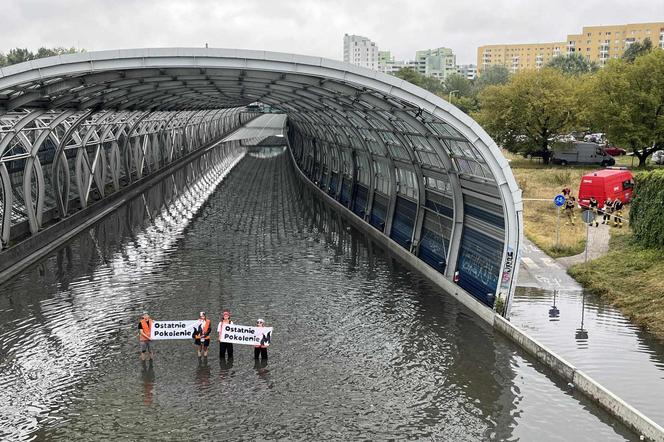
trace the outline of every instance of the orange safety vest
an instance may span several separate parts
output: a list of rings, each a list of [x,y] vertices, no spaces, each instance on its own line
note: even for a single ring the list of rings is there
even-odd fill
[[[148,320],[148,321],[141,319],[140,323],[143,333],[149,337],[151,334],[152,322]],[[139,334],[141,335],[139,336],[141,341],[147,341],[150,339],[144,337],[143,334]]]
[[[209,333],[208,332],[210,328],[210,321],[211,320],[207,319],[203,322],[202,331],[204,341],[205,340],[209,340],[210,336],[205,337],[205,335]],[[197,333],[194,336],[195,339],[201,339],[201,335]]]

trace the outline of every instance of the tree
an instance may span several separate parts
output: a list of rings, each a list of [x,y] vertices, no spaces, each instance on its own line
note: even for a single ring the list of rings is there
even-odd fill
[[[587,93],[591,98],[588,102],[587,118],[593,127],[599,128],[607,133],[609,139],[630,149],[639,160],[639,167],[645,166],[647,159],[654,151],[664,148],[664,50],[656,49],[643,56],[636,57],[632,63],[625,59],[612,61],[592,79],[587,89]]]
[[[11,49],[7,55],[0,52],[0,67],[19,63],[35,59],[71,53],[84,52],[84,49],[58,47],[52,48],[41,47],[34,53],[25,48],[17,48]]]
[[[7,61],[7,65],[11,65],[27,61],[34,59],[34,54],[26,48],[14,48],[9,51],[6,57]]]
[[[477,93],[489,86],[506,84],[509,80],[510,76],[510,72],[506,67],[499,65],[491,65],[482,70],[481,73],[474,83],[475,89]]]
[[[588,60],[580,54],[573,53],[573,54],[554,56],[545,66],[556,69],[557,69],[566,74],[573,75],[578,75],[595,72],[599,69],[597,63]]]
[[[449,102],[461,110],[465,113],[470,115],[472,113],[479,111],[479,104],[477,98],[474,96],[460,96],[454,97]]]
[[[399,78],[403,79],[413,84],[423,88],[434,94],[439,94],[443,91],[443,87],[439,80],[430,77],[426,77],[415,70],[411,68],[402,68],[396,72],[395,76]]]
[[[448,76],[443,83],[443,90],[444,94],[448,95],[454,91],[456,91],[456,95],[459,97],[465,96],[464,97],[472,96],[473,90],[471,81],[459,74],[455,73]]]
[[[395,74],[395,76],[416,85],[420,84],[423,78],[421,74],[412,68],[407,67],[405,68],[400,68]]]
[[[549,148],[551,138],[572,127],[576,121],[576,113],[574,109],[576,101],[573,88],[573,79],[555,69],[545,68],[539,71],[529,70],[515,74],[508,84],[489,86],[479,94],[480,111],[472,115],[489,133],[497,143],[510,151],[524,154],[537,152],[542,156],[545,163],[549,162],[551,154]]]
[[[629,62],[633,62],[639,57],[647,54],[651,52],[653,47],[651,39],[647,37],[641,42],[637,41],[631,44],[625,51],[621,58]]]

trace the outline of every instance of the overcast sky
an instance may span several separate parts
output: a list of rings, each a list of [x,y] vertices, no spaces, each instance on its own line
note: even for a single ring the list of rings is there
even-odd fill
[[[203,46],[258,49],[297,53],[342,59],[343,33],[364,35],[375,41],[381,50],[390,50],[400,59],[412,59],[416,50],[442,46],[451,47],[457,54],[457,63],[476,63],[476,47],[486,44],[564,41],[567,34],[579,33],[583,25],[593,25],[664,21],[664,0],[409,0],[333,0],[234,0],[144,0],[1,0],[0,5],[0,51],[5,52],[12,47],[73,46],[94,50],[132,47]]]

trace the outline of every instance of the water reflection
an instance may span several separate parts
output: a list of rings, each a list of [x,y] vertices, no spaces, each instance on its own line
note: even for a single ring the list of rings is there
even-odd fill
[[[108,235],[123,235],[123,239],[81,235],[73,242],[67,290],[51,268],[57,257],[45,261],[46,271],[41,279],[29,271],[7,287],[23,294],[33,291],[32,300],[21,308],[42,310],[39,318],[13,306],[4,310],[0,341],[17,358],[25,359],[28,353],[11,333],[26,321],[46,339],[56,340],[49,365],[69,367],[74,374],[69,383],[48,369],[31,387],[39,390],[47,382],[55,389],[40,391],[43,421],[29,423],[25,412],[6,425],[13,435],[34,436],[36,430],[47,439],[135,439],[147,433],[156,439],[188,439],[200,429],[200,416],[207,416],[206,429],[234,439],[383,439],[392,438],[468,440],[535,440],[551,434],[570,440],[586,439],[621,440],[631,435],[580,397],[565,392],[564,386],[460,305],[352,229],[315,194],[305,190],[292,173],[287,155],[265,158],[246,157],[197,212],[201,187],[187,193],[179,186],[179,200],[157,211],[148,194],[102,223]],[[214,361],[198,362],[188,341],[158,342],[153,377],[137,376],[135,321],[142,309],[150,311],[156,319],[188,318],[202,306],[215,317],[224,309],[232,310],[236,323],[250,324],[261,316],[276,328],[269,361],[254,361],[251,346],[236,346],[233,361]],[[2,386],[26,380],[25,372],[10,380],[3,369],[21,366],[3,359]],[[219,419],[210,419],[210,404],[231,397],[232,405],[221,408]],[[63,318],[70,328],[59,336],[54,317]],[[57,303],[57,315],[44,314],[48,302]],[[81,343],[71,324],[76,332],[85,330],[91,338]],[[89,363],[87,370],[78,369],[78,360]],[[140,228],[131,227],[125,219],[132,218]],[[26,296],[10,296],[18,305]],[[68,266],[65,252],[61,266]]]
[[[544,320],[543,311],[547,310],[553,296],[553,292],[531,288],[518,288],[513,306],[511,321],[516,325],[528,331],[531,335],[605,386],[659,424],[664,424],[664,345],[652,336],[635,326],[614,307],[593,295],[579,291],[565,290],[558,292],[556,301],[560,314],[556,321]]]
[[[118,330],[127,329],[131,311],[137,318],[138,303],[151,294],[137,290],[144,276],[153,273],[156,266],[162,263],[171,247],[180,237],[194,210],[201,205],[225,175],[222,169],[215,169],[198,179],[210,186],[203,192],[192,187],[196,173],[191,167],[184,167],[170,178],[179,194],[170,203],[158,185],[107,217],[104,221],[93,229],[79,235],[56,253],[2,286],[0,300],[9,304],[0,313],[0,347],[3,351],[0,361],[0,403],[2,407],[1,433],[9,435],[13,439],[23,438],[43,425],[63,420],[66,408],[75,400],[78,384],[98,366],[103,366],[118,349]],[[169,203],[182,208],[182,214],[176,217],[166,212],[159,212],[160,208]],[[147,213],[153,213],[152,222],[146,221]],[[233,157],[224,161],[227,168]]]
[[[153,361],[149,360],[150,361],[141,361],[142,370],[141,368],[141,374],[143,385],[143,404],[147,406],[152,405],[154,400],[154,392],[155,374],[154,370]]]

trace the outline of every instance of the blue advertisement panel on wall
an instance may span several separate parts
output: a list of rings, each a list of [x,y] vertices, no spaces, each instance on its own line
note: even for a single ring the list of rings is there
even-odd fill
[[[498,284],[502,259],[503,243],[472,228],[466,227],[463,232],[457,269],[459,278],[458,284],[463,288],[489,307],[493,307],[494,297]]]

